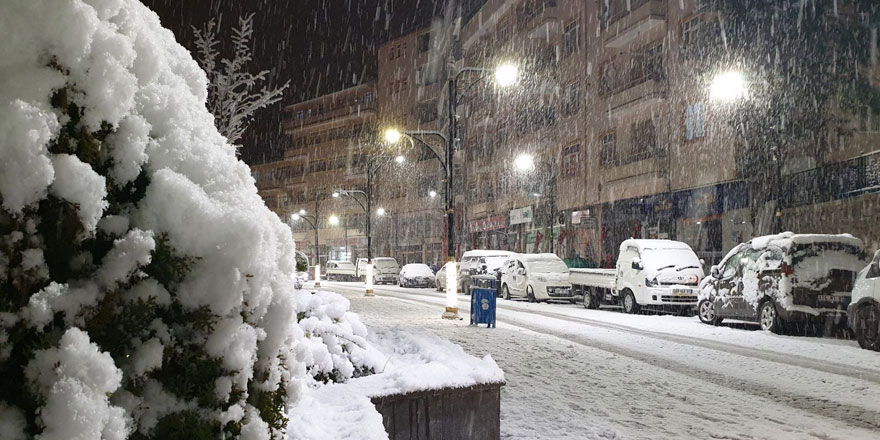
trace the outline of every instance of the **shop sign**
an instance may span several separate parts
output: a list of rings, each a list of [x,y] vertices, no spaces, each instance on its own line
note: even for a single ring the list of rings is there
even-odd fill
[[[469,222],[468,225],[468,229],[469,233],[474,233],[487,231],[491,230],[502,229],[506,227],[506,219],[502,216],[495,216]]]
[[[598,221],[596,217],[589,216],[589,211],[573,211],[571,215],[571,225],[578,225],[583,228],[590,229],[596,229],[598,226]]]
[[[532,220],[532,206],[516,209],[510,211],[510,225],[513,225],[525,223],[530,223]]]

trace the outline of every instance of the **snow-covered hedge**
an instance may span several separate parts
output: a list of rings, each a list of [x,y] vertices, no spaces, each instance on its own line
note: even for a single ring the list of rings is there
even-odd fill
[[[364,351],[366,330],[341,297],[294,291],[295,256],[290,231],[260,200],[249,171],[214,127],[211,114],[205,109],[206,77],[189,54],[160,23],[157,16],[135,0],[30,0],[0,2],[0,150],[0,378],[0,439],[233,438],[263,439],[283,437],[288,408],[311,381],[340,381],[375,368]]]

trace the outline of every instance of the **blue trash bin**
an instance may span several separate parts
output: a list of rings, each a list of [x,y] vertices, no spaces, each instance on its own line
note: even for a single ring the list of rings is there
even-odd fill
[[[472,277],[471,302],[471,314],[470,325],[487,324],[487,327],[495,328],[496,324],[496,293],[497,295],[496,277],[489,275],[477,275]]]

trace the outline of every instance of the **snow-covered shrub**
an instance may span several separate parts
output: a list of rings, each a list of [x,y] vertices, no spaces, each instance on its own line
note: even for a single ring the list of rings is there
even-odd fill
[[[160,24],[157,16],[135,0],[0,1],[0,29],[4,29],[4,43],[0,47],[0,378],[0,437],[8,439],[282,438],[288,407],[298,397],[300,388],[318,379],[340,381],[375,367],[364,353],[366,330],[342,298],[294,290],[295,252],[289,229],[261,202],[247,166],[236,160],[233,149],[217,131],[205,106],[206,77],[189,55]]]

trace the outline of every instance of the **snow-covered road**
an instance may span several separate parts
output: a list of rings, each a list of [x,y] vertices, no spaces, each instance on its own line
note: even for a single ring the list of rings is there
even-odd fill
[[[462,321],[440,320],[445,298],[431,289],[403,289],[391,286],[376,286],[376,298],[363,297],[363,284],[322,282],[324,289],[340,293],[351,300],[351,308],[373,329],[396,327],[427,330],[455,342],[477,357],[490,353],[506,374],[507,385],[502,392],[502,437],[507,438],[575,439],[606,438],[643,438],[782,439],[786,438],[857,439],[880,438],[880,354],[859,349],[855,342],[829,339],[779,336],[749,329],[706,326],[694,318],[666,316],[633,316],[611,311],[583,309],[579,304],[534,304],[498,299],[498,329],[468,326],[469,297],[458,297]]]

